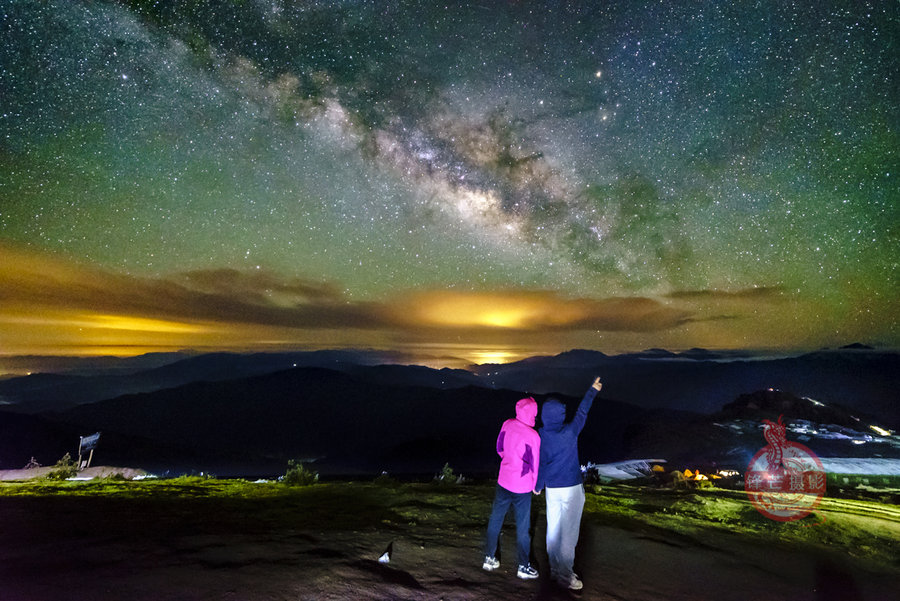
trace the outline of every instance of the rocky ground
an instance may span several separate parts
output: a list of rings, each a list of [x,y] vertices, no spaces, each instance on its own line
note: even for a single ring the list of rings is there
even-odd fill
[[[127,482],[1,485],[0,497],[0,599],[6,601],[81,600],[262,600],[392,599],[425,600],[569,599],[574,598],[639,601],[674,600],[894,600],[900,568],[896,561],[878,561],[837,544],[756,537],[728,528],[670,529],[603,510],[604,505],[632,498],[589,495],[576,566],[586,586],[580,594],[561,590],[548,580],[541,497],[534,499],[535,559],[542,575],[536,582],[516,579],[511,522],[501,545],[501,569],[489,574],[481,569],[481,544],[492,496],[491,485],[333,483],[293,489],[277,484],[218,485],[185,478],[171,483],[140,484]],[[886,529],[886,540],[900,538],[897,520],[889,516],[865,527]],[[390,563],[379,563],[378,557],[390,549]]]

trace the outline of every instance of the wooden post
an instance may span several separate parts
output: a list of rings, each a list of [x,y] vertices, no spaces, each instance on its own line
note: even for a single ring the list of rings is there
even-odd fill
[[[83,436],[80,436],[78,453],[77,470],[81,472],[82,466],[82,448]]]
[[[87,466],[85,467],[90,467],[91,462],[94,450],[93,447],[90,451],[89,456],[87,462]]]

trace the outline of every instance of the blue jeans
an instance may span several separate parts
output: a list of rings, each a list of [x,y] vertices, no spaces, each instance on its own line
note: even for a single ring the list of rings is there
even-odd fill
[[[496,491],[488,526],[484,550],[486,556],[494,557],[496,553],[500,534],[508,509],[512,506],[514,510],[516,525],[517,551],[518,564],[526,566],[530,564],[530,545],[531,541],[529,532],[531,507],[531,492],[523,493],[512,493],[498,484]]]

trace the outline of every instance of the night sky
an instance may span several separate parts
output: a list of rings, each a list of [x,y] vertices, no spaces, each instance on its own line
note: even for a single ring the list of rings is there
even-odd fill
[[[693,2],[620,0],[580,2],[155,1],[1,0],[0,57],[0,354],[133,354],[152,350],[364,347],[408,352],[426,362],[497,361],[582,347],[613,353],[656,347],[798,350],[857,343],[900,348],[900,196],[898,192],[900,5],[896,2]]]

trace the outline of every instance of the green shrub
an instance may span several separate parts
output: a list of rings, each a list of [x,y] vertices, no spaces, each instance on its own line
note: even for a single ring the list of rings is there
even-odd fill
[[[285,474],[281,479],[284,484],[295,486],[309,486],[317,483],[319,478],[319,473],[306,468],[300,460],[289,460],[287,470]]]
[[[64,480],[76,476],[78,472],[78,467],[76,463],[71,457],[69,453],[66,453],[53,467],[53,468],[46,476],[47,479],[52,480]]]
[[[456,475],[453,470],[449,465],[449,463],[445,463],[440,473],[436,475],[434,480],[439,484],[460,484],[464,481],[464,477],[461,475]]]

